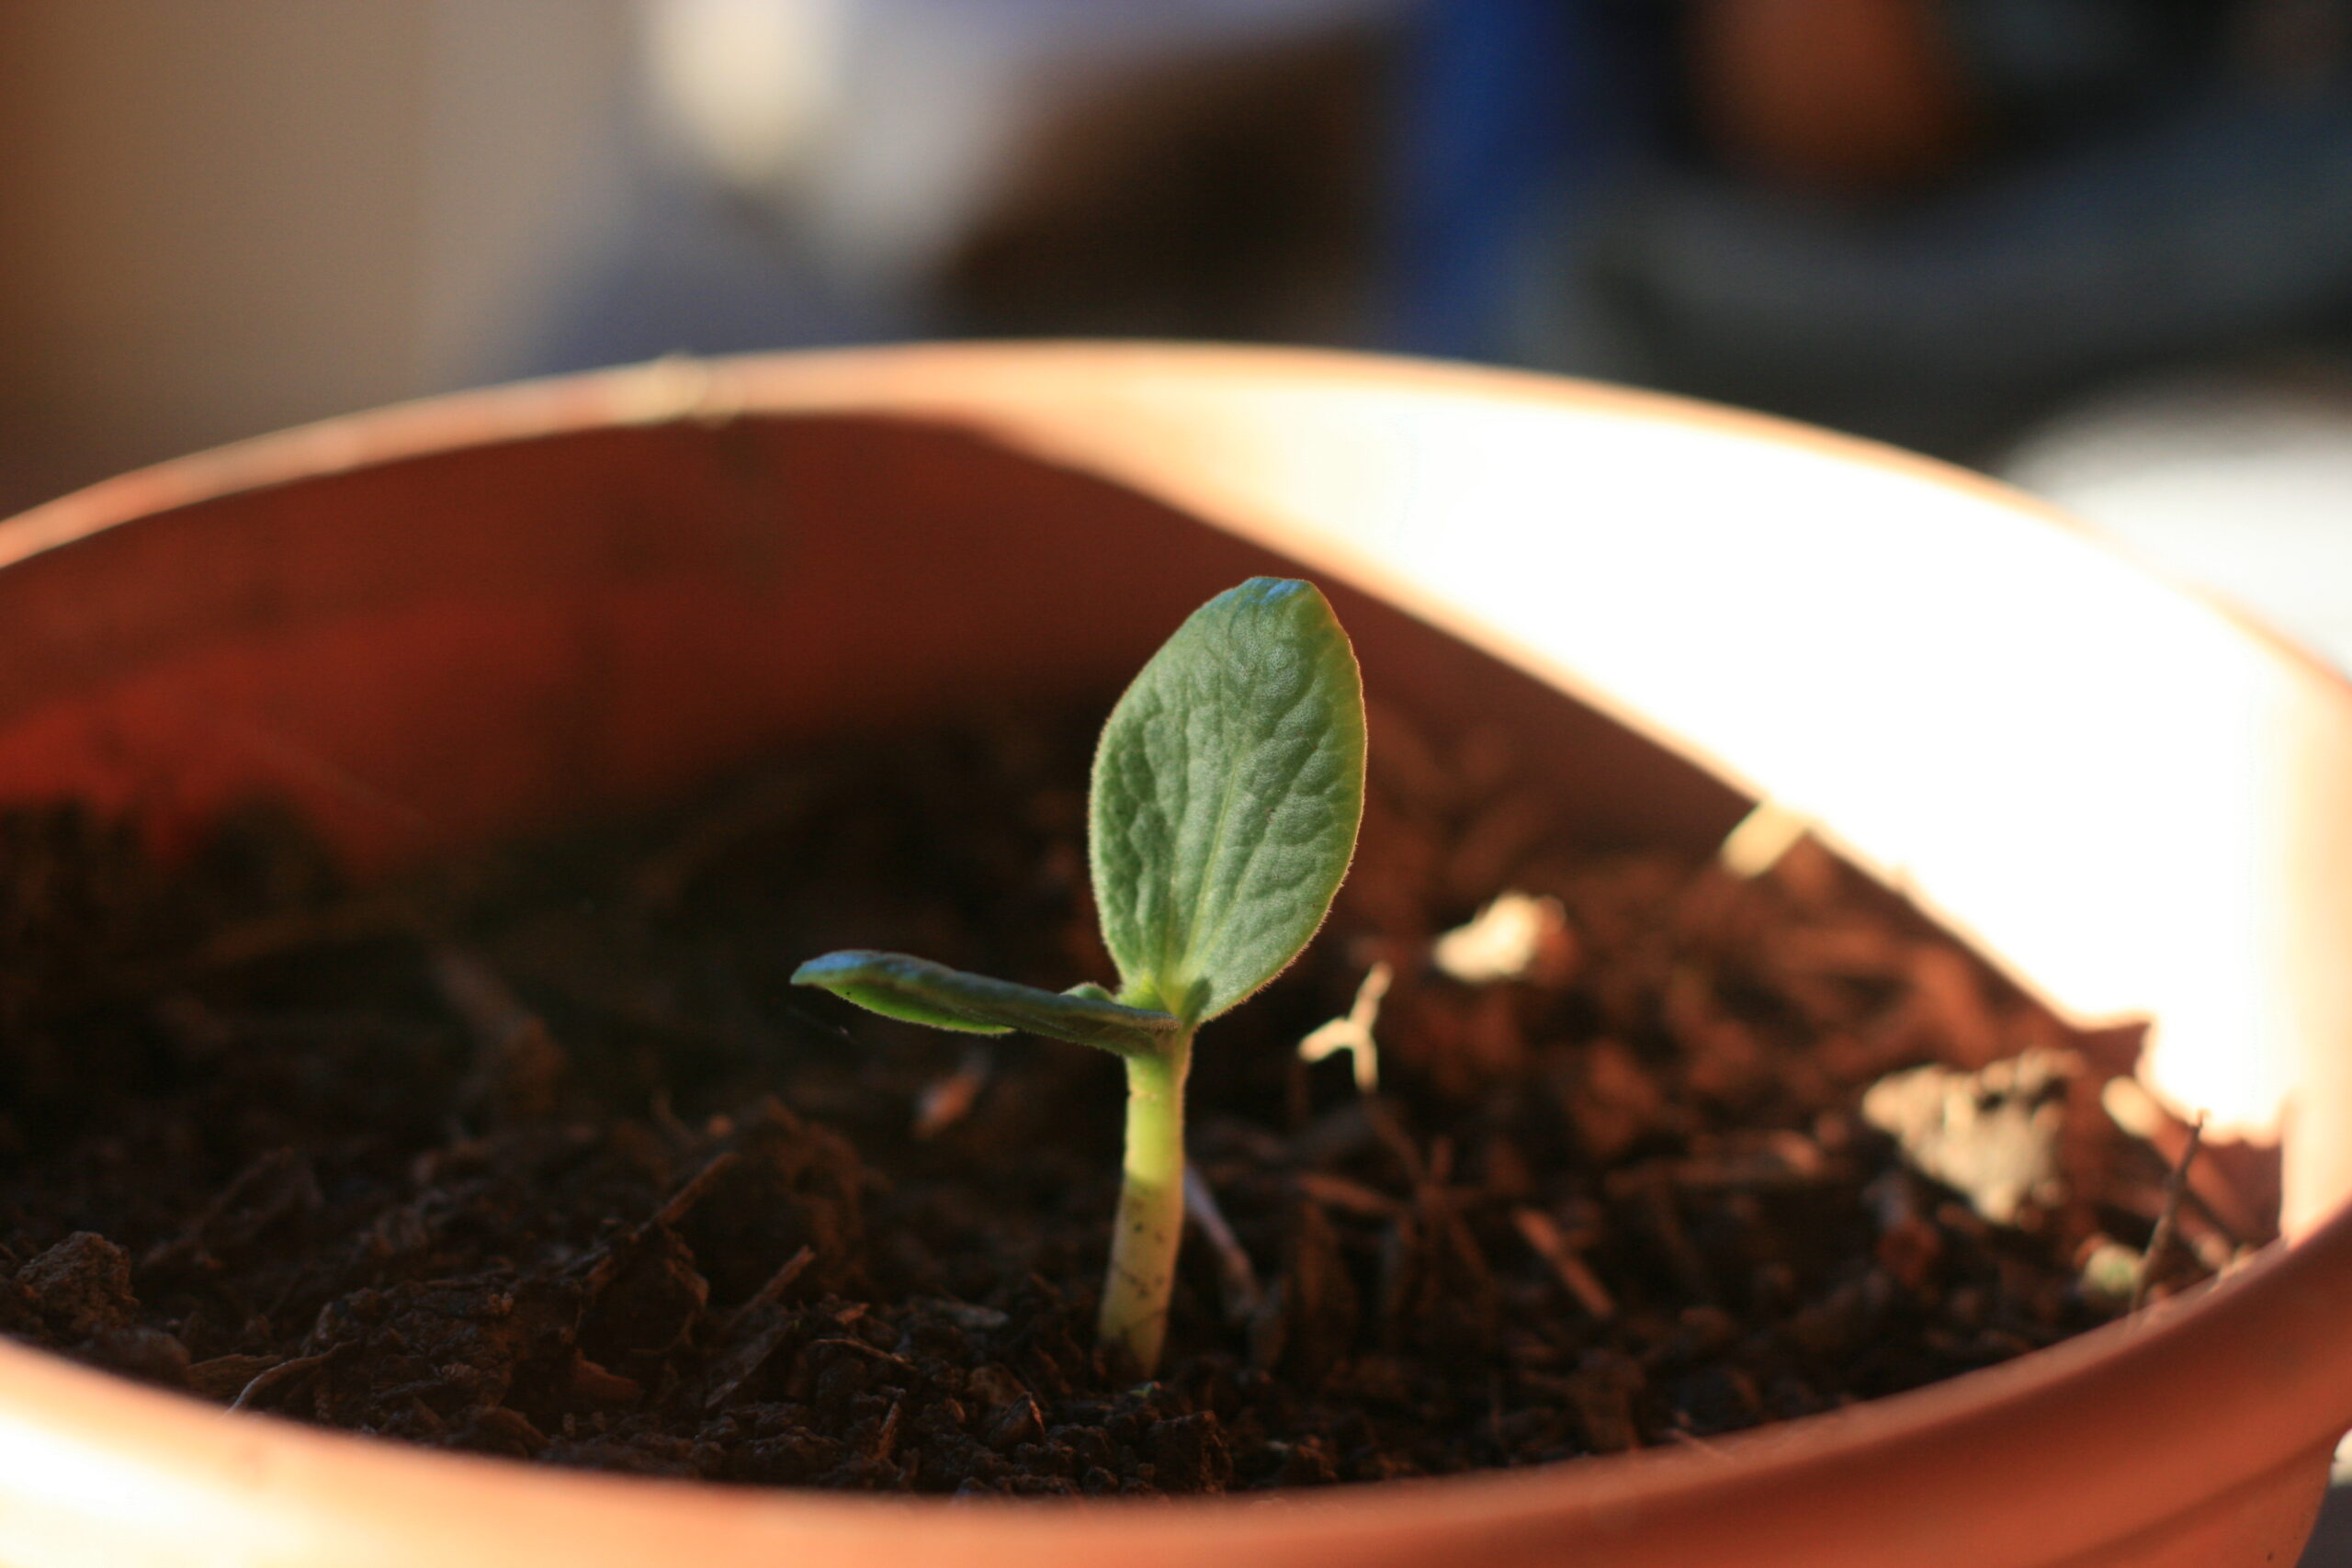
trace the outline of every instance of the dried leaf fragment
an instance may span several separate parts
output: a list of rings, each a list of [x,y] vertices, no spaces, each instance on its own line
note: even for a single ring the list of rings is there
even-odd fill
[[[1464,984],[1479,985],[1526,979],[1555,981],[1563,978],[1574,964],[1576,943],[1559,899],[1509,890],[1489,902],[1467,923],[1438,937],[1431,948],[1432,962],[1444,973]]]
[[[2037,1048],[1968,1073],[1933,1065],[1899,1071],[1877,1081],[1863,1098],[1862,1114],[1869,1122],[1896,1140],[1907,1163],[1920,1174],[1962,1192],[1979,1214],[1994,1224],[2012,1224],[2026,1203],[2052,1203],[2062,1195],[2059,1143],[2064,1122],[2066,1088],[2082,1066],[2071,1052]]]

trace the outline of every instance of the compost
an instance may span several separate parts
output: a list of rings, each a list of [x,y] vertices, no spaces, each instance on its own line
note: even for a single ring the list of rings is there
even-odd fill
[[[797,963],[833,947],[888,947],[1052,987],[1114,977],[1088,907],[1083,792],[1098,708],[805,745],[677,809],[353,887],[288,817],[257,804],[196,845],[153,851],[140,825],[68,808],[16,813],[0,837],[0,1332],[221,1404],[419,1443],[551,1463],[746,1483],[953,1494],[1192,1494],[1437,1474],[1683,1444],[1899,1392],[2044,1347],[2222,1268],[2267,1238],[2264,1203],[2215,1178],[2170,1199],[2169,1246],[2142,1263],[2166,1200],[2167,1155],[2121,1132],[2101,1099],[2136,1039],[2074,1033],[1809,840],[1747,876],[1713,854],[1581,842],[1567,803],[1522,773],[1507,733],[1435,743],[1394,714],[1374,713],[1371,798],[1357,865],[1302,964],[1200,1037],[1189,1116],[1197,1202],[1160,1375],[1137,1382],[1094,1350],[1091,1320],[1115,1191],[1122,1077],[1111,1057],[1027,1037],[970,1043],[878,1020],[786,983]],[[1375,1044],[1302,1060],[1298,1042],[1353,1009]]]

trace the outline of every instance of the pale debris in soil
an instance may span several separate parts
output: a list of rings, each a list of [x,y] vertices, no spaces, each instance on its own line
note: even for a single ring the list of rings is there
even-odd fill
[[[2059,1142],[2064,1129],[2066,1089],[2083,1066],[2073,1052],[2037,1047],[1969,1073],[1930,1064],[1889,1075],[1869,1089],[1860,1106],[1866,1121],[1896,1140],[1907,1163],[1923,1175],[1963,1193],[1983,1218],[2001,1225],[2014,1223],[2027,1203],[2049,1206],[2063,1198]]]
[[[1438,937],[1431,947],[1431,959],[1441,971],[1464,984],[1477,985],[1528,979],[1555,984],[1566,978],[1576,966],[1576,941],[1561,902],[1555,897],[1508,890],[1487,904],[1470,921]]]

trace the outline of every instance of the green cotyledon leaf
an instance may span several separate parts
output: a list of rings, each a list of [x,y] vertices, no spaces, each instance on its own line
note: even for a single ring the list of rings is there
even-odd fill
[[[799,965],[791,983],[823,988],[876,1013],[940,1029],[997,1035],[1018,1030],[1088,1044],[1127,1056],[1156,1054],[1181,1028],[1177,1020],[1163,1012],[1122,1005],[1091,985],[1062,994],[971,974],[903,954],[854,949],[829,953]]]
[[[1090,860],[1103,935],[1121,974],[1125,1001],[1159,1006],[1193,1025],[1222,1013],[1271,980],[1302,951],[1325,917],[1352,855],[1364,802],[1365,725],[1360,674],[1351,647],[1322,593],[1308,582],[1257,577],[1215,598],[1189,617],[1136,677],[1110,716],[1096,753],[1090,806]]]

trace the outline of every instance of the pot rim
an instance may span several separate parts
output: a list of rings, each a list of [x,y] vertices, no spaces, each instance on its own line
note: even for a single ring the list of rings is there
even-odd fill
[[[1569,376],[1434,358],[1333,349],[1181,340],[1044,338],[1015,343],[948,342],[711,355],[679,354],[637,363],[420,396],[232,441],[85,485],[0,521],[0,568],[156,511],[408,457],[615,426],[860,411],[969,423],[973,411],[964,397],[924,398],[919,384],[932,378],[986,378],[998,368],[1066,367],[1110,377],[1131,366],[1209,378],[1283,377],[1585,408],[1795,446],[1832,458],[1868,465],[1968,492],[2068,532],[2229,619],[2240,632],[2352,700],[2352,676],[2223,591],[2200,583],[2058,505],[1977,470],[1870,438],[1726,403]]]
[[[722,1563],[788,1551],[801,1563],[858,1561],[883,1541],[952,1546],[961,1560],[1014,1562],[1041,1551],[1113,1550],[1147,1562],[1198,1561],[1247,1544],[1259,1561],[1307,1562],[1344,1548],[1364,1561],[1403,1561],[1472,1541],[1498,1561],[1639,1545],[1641,1562],[1675,1562],[1737,1518],[1745,1539],[1806,1543],[1818,1562],[1972,1562],[1967,1523],[2004,1517],[2041,1521],[2055,1562],[2076,1529],[2086,1549],[2127,1497],[2169,1495],[2182,1506],[2311,1458],[2352,1417],[2352,1363],[2325,1356],[2352,1289],[2352,1207],[2343,1206],[2220,1285],[2013,1361],[1908,1393],[1693,1447],[1382,1486],[1147,1505],[880,1500],[583,1474],[410,1448],[208,1406],[0,1343],[0,1450],[20,1475],[45,1477],[60,1520],[99,1515],[166,1540],[232,1521],[240,1540],[287,1546],[371,1520],[395,1562],[435,1541],[456,1561],[620,1562],[691,1550]],[[156,512],[413,457],[617,425],[865,413],[967,427],[1004,445],[1149,491],[1148,484],[1055,438],[1051,415],[1079,387],[1356,387],[1475,405],[1533,405],[1692,428],[1883,469],[2079,534],[2078,524],[1990,479],[1872,443],[1686,400],[1512,372],[1317,351],[1128,344],[922,346],[654,364],[422,400],[250,440],[100,483],[0,525],[0,569]],[[1541,668],[1377,560],[1321,541],[1308,558],[1508,659]],[[2324,685],[2333,705],[2352,712],[2352,684],[2292,643],[2225,609],[2238,636]],[[2219,1377],[2245,1393],[2222,1408],[2186,1410],[2173,1390]],[[1212,527],[1232,524],[1214,494],[1170,502]],[[1842,1497],[1837,1545],[1823,1536],[1822,1495]],[[1039,374],[1055,380],[1032,414],[1018,386]],[[123,1518],[126,1459],[145,1518]],[[2105,1461],[2090,1483],[2072,1460],[2088,1450]],[[495,1511],[491,1531],[467,1511],[474,1502]]]

